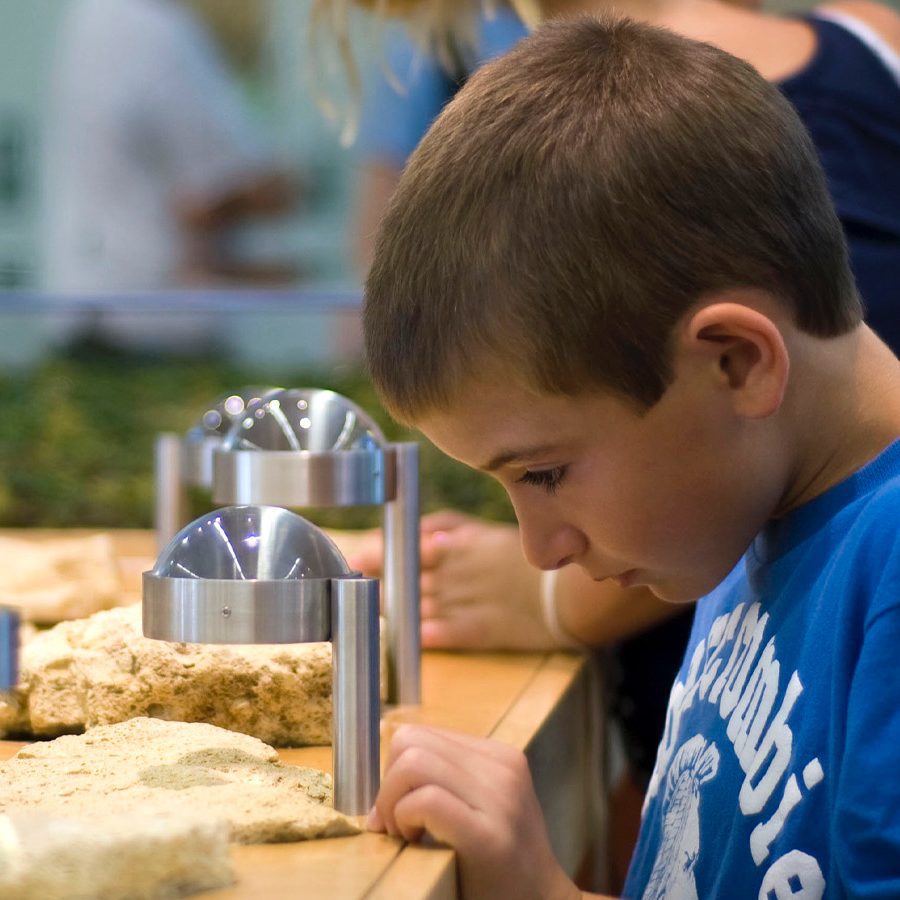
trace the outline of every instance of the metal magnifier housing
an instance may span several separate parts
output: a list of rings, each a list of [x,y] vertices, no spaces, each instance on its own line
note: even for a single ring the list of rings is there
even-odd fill
[[[200,487],[211,488],[213,483],[213,454],[228,434],[233,424],[255,408],[268,395],[281,389],[274,386],[245,386],[235,391],[221,396],[206,410],[192,428],[183,437],[184,480],[187,484]]]
[[[175,642],[246,644],[332,641],[334,807],[344,813],[360,816],[371,808],[379,785],[379,581],[352,572],[337,547],[323,532],[302,517],[280,507],[247,506],[221,508],[202,516],[180,531],[160,556],[153,569],[143,574],[143,632],[146,637]]]
[[[387,691],[389,703],[418,704],[420,697],[418,444],[388,442],[373,419],[345,396],[327,390],[294,388],[269,392],[234,422],[224,440],[213,450],[213,498],[216,503],[269,504],[290,507],[339,507],[382,504],[384,511],[384,584],[387,649]]]
[[[213,479],[213,452],[222,442],[234,422],[240,419],[267,395],[281,389],[273,386],[246,386],[218,397],[184,435],[165,431],[157,435],[155,445],[155,528],[159,550],[163,549],[186,523],[187,491],[188,486],[211,490]]]

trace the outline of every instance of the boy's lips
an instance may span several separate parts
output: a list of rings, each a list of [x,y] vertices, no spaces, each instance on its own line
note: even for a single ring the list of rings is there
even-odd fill
[[[627,588],[636,583],[639,574],[637,569],[630,569],[618,574],[597,577],[593,580],[600,582],[608,580],[614,581],[622,588]]]

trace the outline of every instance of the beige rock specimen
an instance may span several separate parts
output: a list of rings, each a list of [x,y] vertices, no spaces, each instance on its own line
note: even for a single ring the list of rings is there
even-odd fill
[[[141,717],[114,725],[96,727],[83,735],[63,737],[26,746],[0,767],[0,812],[14,814],[31,811],[92,824],[112,815],[201,817],[206,822],[227,821],[231,840],[243,843],[290,841],[357,833],[359,829],[355,822],[331,808],[331,777],[318,770],[281,764],[274,749],[257,739],[200,723],[179,723]]]
[[[3,573],[3,583],[0,589],[0,603],[20,608],[23,620],[46,624],[82,617],[118,605],[121,592],[121,581],[112,541],[109,535],[61,537],[38,541],[0,535],[0,563]]]
[[[0,815],[0,900],[164,900],[231,884],[234,880],[228,847],[228,827],[226,822],[162,812],[149,817],[136,810],[124,815],[111,815],[88,822],[56,818],[33,812]]]
[[[38,635],[23,647],[19,690],[9,696],[0,695],[0,734],[56,736],[142,716],[178,721],[205,722],[254,736],[276,746],[297,746],[330,743],[331,703],[331,645],[327,643],[247,646],[167,643],[142,637],[140,605],[99,612],[85,619],[62,623]]]

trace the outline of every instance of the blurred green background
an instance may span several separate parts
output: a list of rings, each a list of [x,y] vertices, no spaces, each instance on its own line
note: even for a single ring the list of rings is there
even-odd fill
[[[120,351],[95,341],[82,340],[29,370],[0,374],[0,527],[151,527],[153,519],[153,443],[159,431],[186,432],[217,397],[251,384],[328,388],[348,396],[374,416],[390,439],[422,440],[422,506],[425,511],[450,506],[501,520],[514,520],[507,498],[497,483],[450,460],[420,436],[399,428],[386,414],[361,369],[275,370],[214,359],[170,357],[163,360]],[[379,508],[315,511],[308,516],[322,525],[343,528],[372,526],[380,522]],[[197,494],[191,498],[193,514],[213,507],[210,498]]]
[[[384,413],[362,371],[350,328],[331,317],[260,305],[239,315],[214,314],[212,328],[221,351],[217,356],[142,355],[83,338],[58,312],[30,308],[29,296],[46,288],[41,246],[42,216],[52,204],[43,184],[42,163],[47,147],[48,96],[61,25],[74,0],[0,0],[0,527],[151,527],[153,516],[153,442],[158,431],[186,432],[217,397],[253,383],[331,388],[352,398],[377,418],[390,438],[407,438]],[[359,275],[353,261],[354,192],[362,164],[357,153],[339,142],[340,121],[329,121],[315,102],[316,87],[346,113],[349,99],[344,77],[310,79],[310,0],[268,0],[269,17],[257,64],[240,72],[243,93],[287,169],[302,174],[303,204],[277,226],[256,236],[298,259],[304,274],[295,287],[307,291],[359,291]],[[451,506],[499,520],[513,519],[506,497],[493,481],[460,467],[423,442],[422,493],[424,510]],[[367,17],[350,21],[363,85],[383,64],[383,36]],[[378,521],[378,509],[317,513],[314,519],[338,527],[367,526]],[[774,10],[807,8],[814,0],[768,0],[763,5]],[[172,300],[153,315],[170,315],[174,331],[179,326]],[[196,513],[212,506],[209,498],[193,497]]]

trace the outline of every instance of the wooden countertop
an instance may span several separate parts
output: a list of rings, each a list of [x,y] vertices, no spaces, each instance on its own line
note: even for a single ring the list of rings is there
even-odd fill
[[[601,768],[599,710],[594,669],[583,656],[561,653],[428,653],[423,656],[422,706],[387,710],[382,721],[383,748],[396,724],[409,721],[455,728],[478,736],[492,736],[524,749],[528,757],[556,851],[565,868],[573,875],[594,852],[601,837],[599,772]],[[397,839],[365,832],[360,836],[281,844],[232,846],[237,882],[233,887],[201,895],[216,900],[273,900],[301,895],[308,900],[361,897],[370,900],[443,900],[457,896],[453,853],[445,848],[408,845]],[[127,573],[145,568],[148,533],[134,532],[114,536]],[[330,746],[280,750],[282,761],[331,770]],[[22,744],[0,740],[0,759],[9,758]],[[585,784],[594,784],[595,791],[585,791]]]

